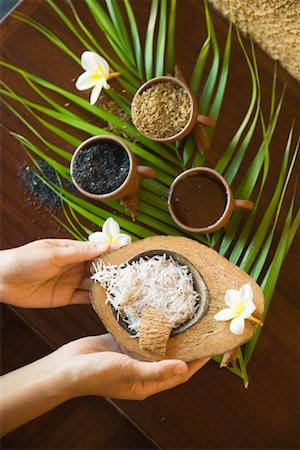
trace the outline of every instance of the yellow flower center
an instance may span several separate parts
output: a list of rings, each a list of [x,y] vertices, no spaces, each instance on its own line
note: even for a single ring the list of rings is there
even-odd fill
[[[240,299],[239,303],[236,304],[234,308],[234,313],[236,317],[240,316],[245,310],[245,306],[244,301],[243,303]]]
[[[96,73],[98,77],[103,78],[103,77],[106,78],[108,74],[107,71],[106,73],[102,66],[99,65],[97,69]]]

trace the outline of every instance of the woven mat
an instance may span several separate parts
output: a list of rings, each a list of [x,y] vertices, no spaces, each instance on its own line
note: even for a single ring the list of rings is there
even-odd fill
[[[210,0],[213,6],[238,25],[240,29],[250,36],[273,58],[280,61],[283,67],[292,75],[300,81],[300,0]]]

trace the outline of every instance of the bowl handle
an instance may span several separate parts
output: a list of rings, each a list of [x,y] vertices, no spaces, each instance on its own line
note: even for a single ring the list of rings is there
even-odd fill
[[[253,202],[249,200],[239,199],[234,199],[234,208],[241,209],[252,210],[254,205],[254,203]]]
[[[143,166],[139,165],[137,167],[137,173],[139,174],[140,178],[151,179],[155,177],[156,175],[156,174],[155,170],[147,166]]]

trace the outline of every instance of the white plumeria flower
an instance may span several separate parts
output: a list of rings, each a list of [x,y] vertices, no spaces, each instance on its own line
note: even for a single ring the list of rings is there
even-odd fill
[[[120,228],[118,223],[114,219],[110,217],[104,222],[101,233],[100,231],[95,232],[88,236],[88,239],[90,242],[101,243],[117,244],[121,246],[127,245],[131,242],[131,238],[129,235],[120,233]]]
[[[102,90],[102,88],[109,89],[109,85],[107,81],[112,78],[117,76],[121,74],[119,72],[109,73],[110,68],[108,62],[101,56],[94,52],[88,51],[84,51],[81,56],[81,64],[85,72],[80,75],[77,80],[75,85],[77,89],[81,91],[93,88],[91,94],[90,98],[90,102],[93,106],[98,99]]]
[[[230,326],[230,330],[233,334],[238,335],[242,334],[244,331],[245,321],[246,319],[251,320],[262,326],[263,324],[261,321],[252,316],[252,313],[257,309],[253,301],[253,291],[251,285],[247,283],[242,286],[239,290],[228,289],[225,294],[225,302],[229,307],[222,310],[217,313],[214,318],[219,321],[226,321],[231,320]]]

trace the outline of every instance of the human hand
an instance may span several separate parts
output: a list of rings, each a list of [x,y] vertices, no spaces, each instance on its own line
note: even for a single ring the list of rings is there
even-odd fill
[[[179,360],[167,360],[156,362],[143,362],[135,360],[121,353],[118,345],[111,335],[106,335],[87,337],[68,343],[43,358],[0,377],[0,387],[1,421],[0,434],[5,434],[72,398],[87,395],[95,395],[121,399],[142,400],[154,394],[174,387],[190,379],[209,359],[198,360],[188,364]]]
[[[89,262],[111,248],[109,244],[99,244],[63,239],[46,239],[32,242],[17,248],[1,251],[0,280],[0,299],[5,302],[16,306],[38,308],[47,308],[79,303],[90,303],[88,291],[90,285],[89,272]]]
[[[208,362],[209,358],[194,361],[187,364],[180,360],[164,360],[157,362],[144,362],[136,360],[122,353],[120,347],[110,334],[82,338],[67,344],[59,349],[67,377],[70,388],[69,398],[87,395],[96,395],[121,399],[142,400],[154,394],[174,387],[187,381],[202,367]]]

